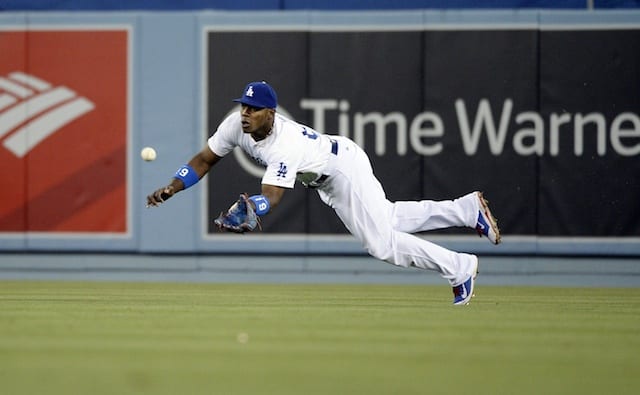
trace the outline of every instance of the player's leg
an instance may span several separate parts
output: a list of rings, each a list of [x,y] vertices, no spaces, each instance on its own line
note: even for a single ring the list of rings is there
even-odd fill
[[[474,227],[481,236],[485,236],[494,244],[500,243],[500,232],[495,219],[491,214],[487,203],[481,192],[473,192],[454,200],[436,201],[427,200],[421,201],[396,202],[393,206],[392,222],[395,229],[409,233],[414,233],[451,227]]]
[[[473,255],[454,252],[405,232],[398,231],[392,226],[393,206],[386,198],[383,188],[373,174],[369,161],[365,153],[353,144],[350,151],[340,155],[350,155],[350,158],[341,157],[330,178],[327,185],[318,191],[323,201],[334,209],[349,231],[362,242],[365,249],[374,257],[396,265],[405,267],[412,266],[437,271],[454,286],[464,283],[471,276],[475,275],[477,268],[477,258]],[[340,149],[344,148],[341,142]]]
[[[392,219],[392,223],[395,229],[409,233],[414,233],[452,227],[470,227],[475,228],[479,207],[479,203],[475,193],[471,193],[460,198],[454,200],[432,201],[434,200],[412,201],[398,201],[393,204]]]

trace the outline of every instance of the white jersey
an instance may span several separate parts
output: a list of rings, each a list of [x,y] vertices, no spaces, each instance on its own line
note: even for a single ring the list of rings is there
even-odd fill
[[[228,155],[237,145],[257,162],[266,167],[265,173],[262,179],[262,184],[273,185],[288,188],[293,188],[297,178],[306,183],[312,181],[321,176],[327,167],[333,143],[329,137],[276,113],[272,132],[264,140],[255,141],[250,134],[242,132],[240,112],[235,112],[222,121],[217,130],[208,140],[208,146],[219,158]]]

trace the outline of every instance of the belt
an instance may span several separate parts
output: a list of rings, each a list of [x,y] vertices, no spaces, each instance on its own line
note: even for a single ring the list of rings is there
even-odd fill
[[[319,178],[308,185],[308,188],[312,188],[313,189],[317,188],[323,184],[329,177],[329,175],[325,174],[324,174],[319,177]]]
[[[322,174],[319,178],[313,181],[306,186],[309,188],[314,189],[319,187],[329,178],[329,174]],[[338,144],[337,140],[333,139],[330,139],[332,145],[331,148],[331,153],[335,155],[337,155],[338,151]]]
[[[337,155],[338,151],[338,144],[337,140],[333,139],[330,139],[331,143],[332,143],[331,152],[332,154]]]

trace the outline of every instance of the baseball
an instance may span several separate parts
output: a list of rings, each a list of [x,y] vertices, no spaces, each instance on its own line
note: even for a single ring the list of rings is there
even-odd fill
[[[249,339],[249,335],[247,333],[241,332],[237,334],[237,342],[241,344],[245,344],[248,343]]]
[[[146,161],[152,161],[156,159],[157,155],[156,150],[150,147],[146,147],[141,150],[140,154],[142,159]]]

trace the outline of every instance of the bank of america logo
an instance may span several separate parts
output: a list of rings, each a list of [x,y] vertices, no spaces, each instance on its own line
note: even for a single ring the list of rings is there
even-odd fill
[[[92,102],[83,97],[79,97],[75,92],[64,86],[55,86],[35,76],[19,72],[12,72],[5,77],[0,75],[0,138],[4,147],[20,158],[27,154],[33,148],[67,124],[93,110],[95,106]]]

